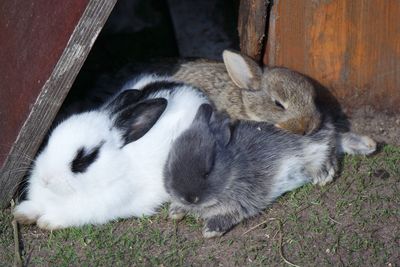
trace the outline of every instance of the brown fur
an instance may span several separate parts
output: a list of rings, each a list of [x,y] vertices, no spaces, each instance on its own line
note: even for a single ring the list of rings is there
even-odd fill
[[[235,55],[241,58],[245,64],[238,64],[238,73],[227,72],[231,69],[222,62],[218,62],[205,60],[198,60],[181,63],[178,70],[173,76],[177,80],[185,82],[200,88],[206,92],[218,109],[226,111],[231,116],[236,119],[260,121],[265,121],[275,124],[279,127],[295,133],[304,134],[309,133],[316,129],[320,126],[321,116],[316,107],[314,102],[315,94],[315,89],[305,76],[285,68],[278,68],[259,67],[254,61],[247,57],[235,52],[229,51],[230,55]],[[236,78],[236,76],[241,75],[240,71],[243,67],[252,76],[248,78],[248,88],[239,88],[237,84],[242,77]],[[275,99],[286,108],[284,110],[276,104]]]
[[[177,80],[188,83],[192,85],[200,88],[205,91],[210,98],[218,108],[224,110],[233,117],[239,119],[245,119],[249,116],[246,115],[242,99],[241,89],[237,88],[229,76],[223,63],[214,61],[202,60],[196,60],[190,62],[182,63],[178,71],[172,76]]]

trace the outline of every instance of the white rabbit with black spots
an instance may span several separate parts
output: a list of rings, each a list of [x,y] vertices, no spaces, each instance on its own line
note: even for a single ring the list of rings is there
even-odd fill
[[[41,228],[50,230],[87,224],[101,224],[115,219],[154,214],[159,206],[170,199],[163,186],[163,168],[172,143],[183,131],[189,127],[200,105],[209,101],[198,89],[167,79],[169,78],[146,75],[128,82],[119,93],[99,109],[74,115],[59,124],[50,135],[48,142],[35,161],[27,184],[27,198],[15,207],[14,214],[16,220],[22,223],[36,223]]]

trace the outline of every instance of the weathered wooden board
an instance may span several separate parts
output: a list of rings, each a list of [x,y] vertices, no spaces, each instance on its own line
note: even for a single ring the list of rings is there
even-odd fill
[[[241,0],[239,8],[238,29],[240,40],[240,47],[242,52],[247,55],[258,61],[262,60],[262,55],[263,51],[265,35],[266,31],[269,0]]]
[[[33,158],[45,134],[52,122],[98,34],[117,0],[79,0],[61,1],[51,4],[47,0],[24,1],[5,0],[0,2],[0,72],[3,76],[0,80],[0,131],[1,135],[0,160],[2,167],[0,174],[0,207],[5,207],[13,195],[25,172],[29,159]]]
[[[400,1],[385,0],[377,1],[368,0],[314,1],[302,1],[280,0],[274,2],[270,16],[268,41],[263,60],[265,64],[287,66],[312,77],[330,89],[333,94],[348,111],[352,109],[367,105],[378,111],[386,111],[394,113],[400,113]]]

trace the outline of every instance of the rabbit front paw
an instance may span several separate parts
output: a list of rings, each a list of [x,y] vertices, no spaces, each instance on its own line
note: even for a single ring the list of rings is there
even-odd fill
[[[218,215],[207,219],[207,220],[205,225],[203,229],[203,234],[204,238],[210,238],[219,237],[221,236],[234,226],[236,221],[235,218],[229,215]]]
[[[19,223],[24,224],[32,224],[36,222],[40,215],[40,211],[41,210],[36,207],[34,202],[27,200],[26,200],[17,205],[13,212],[14,219]]]
[[[204,227],[203,232],[203,237],[206,238],[213,238],[222,236],[224,233],[225,232],[215,231],[214,231],[208,228],[209,227]]]
[[[185,216],[187,212],[185,209],[177,205],[171,204],[171,206],[169,210],[169,218],[173,220],[182,220]]]
[[[56,216],[55,216],[47,214],[42,216],[37,220],[37,225],[39,228],[51,231],[65,228],[67,227],[64,222],[63,223],[61,219]]]
[[[333,157],[333,158],[325,163],[319,171],[317,171],[313,178],[313,183],[318,185],[323,186],[333,181],[337,168],[337,162],[336,158]]]
[[[317,182],[316,183],[321,186],[323,186],[333,181],[334,176],[336,172],[335,168],[332,166],[328,166],[324,172],[323,172],[324,174],[321,179],[317,180]]]

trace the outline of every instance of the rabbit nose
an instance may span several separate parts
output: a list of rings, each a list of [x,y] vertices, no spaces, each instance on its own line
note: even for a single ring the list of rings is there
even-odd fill
[[[305,122],[304,118],[297,118],[293,119],[290,119],[286,121],[275,124],[276,127],[283,129],[296,134],[305,135],[307,132],[306,127],[307,129],[307,122]]]
[[[307,117],[301,117],[299,118],[293,118],[286,121],[275,124],[276,127],[281,128],[296,134],[304,135],[312,133],[319,125],[319,119],[315,119]]]

